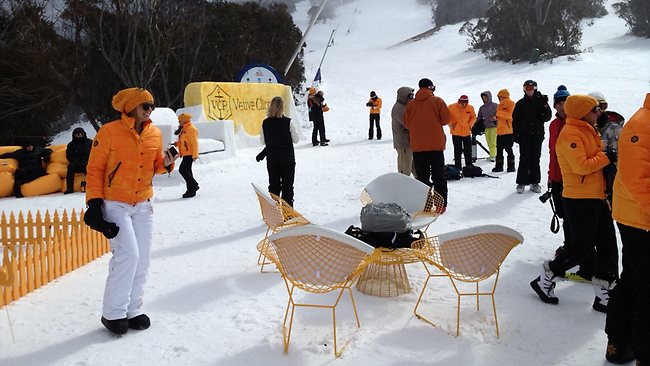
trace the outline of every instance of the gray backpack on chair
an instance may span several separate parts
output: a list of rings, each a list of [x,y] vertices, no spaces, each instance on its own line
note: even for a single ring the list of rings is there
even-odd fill
[[[362,230],[370,232],[393,232],[402,233],[411,230],[412,224],[412,216],[400,206],[395,203],[369,203],[362,208],[360,216]]]

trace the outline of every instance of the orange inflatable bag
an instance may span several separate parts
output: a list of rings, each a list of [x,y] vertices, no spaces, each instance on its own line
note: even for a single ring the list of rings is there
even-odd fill
[[[12,173],[8,172],[0,172],[0,197],[4,197],[11,196],[13,193],[14,178]]]
[[[22,194],[26,197],[42,195],[54,193],[60,191],[61,187],[61,177],[57,174],[50,174],[43,176],[21,186],[21,190]]]

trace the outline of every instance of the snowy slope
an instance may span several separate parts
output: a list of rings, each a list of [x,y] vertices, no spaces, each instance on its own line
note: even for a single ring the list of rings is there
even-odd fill
[[[435,279],[422,310],[438,324],[434,329],[411,314],[426,274],[419,263],[407,266],[413,292],[396,298],[378,298],[354,292],[362,325],[339,360],[333,358],[329,311],[298,309],[289,354],[283,355],[281,325],[287,298],[286,289],[277,273],[259,274],[255,246],[266,231],[250,181],[265,187],[267,179],[265,165],[254,160],[259,148],[243,148],[232,159],[201,158],[195,165],[195,175],[202,186],[196,198],[183,201],[184,183],[177,172],[155,178],[155,242],[146,298],[146,310],[153,322],[151,329],[113,338],[99,322],[108,255],[9,305],[17,343],[12,343],[6,317],[0,317],[0,365],[367,365],[604,365],[604,315],[590,310],[594,292],[588,284],[560,283],[555,291],[561,300],[557,307],[541,303],[528,285],[562,240],[548,230],[552,212],[533,193],[515,194],[515,174],[499,173],[500,179],[465,179],[449,184],[449,209],[429,230],[434,233],[490,223],[507,225],[521,232],[526,241],[512,252],[503,265],[496,297],[501,337],[496,339],[489,302],[483,301],[480,313],[467,298],[462,308],[461,336],[455,337],[455,295],[447,282]],[[296,147],[296,208],[312,221],[341,231],[359,221],[359,195],[365,184],[380,174],[397,170],[390,132],[390,112],[398,86],[416,86],[419,79],[428,76],[437,86],[437,94],[451,104],[464,93],[477,108],[481,91],[509,88],[514,100],[520,98],[522,81],[535,78],[541,91],[552,96],[558,84],[565,84],[573,94],[602,90],[611,108],[628,117],[641,105],[645,93],[650,91],[650,40],[629,37],[622,20],[610,14],[584,30],[583,48],[588,49],[574,62],[562,57],[552,63],[511,65],[487,61],[479,54],[468,52],[465,40],[457,34],[460,25],[447,26],[428,39],[397,47],[390,47],[431,27],[429,9],[413,0],[359,0],[340,8],[335,21],[317,24],[307,40],[306,65],[307,79],[313,78],[332,29],[337,29],[334,46],[329,50],[322,69],[323,87],[330,110],[325,116],[330,147],[312,147],[310,141],[301,141]],[[1,211],[37,208],[62,209],[82,208],[84,197],[79,194],[0,200]],[[382,113],[383,141],[367,141],[368,111],[365,104],[372,89],[385,101]],[[348,300],[343,301],[337,317],[341,340],[351,334],[352,318]],[[305,30],[308,1],[299,4],[295,20]],[[481,159],[479,165],[488,171],[493,165]],[[445,155],[451,161],[451,139]],[[310,136],[310,127],[304,126],[303,134]],[[548,165],[544,152],[542,167]]]

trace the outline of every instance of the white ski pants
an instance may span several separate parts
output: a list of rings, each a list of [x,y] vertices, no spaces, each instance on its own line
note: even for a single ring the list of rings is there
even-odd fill
[[[144,289],[150,264],[150,258],[153,224],[153,208],[151,202],[147,200],[133,205],[116,201],[104,201],[104,214],[105,220],[115,223],[119,228],[118,236],[110,240],[110,247],[113,255],[109,264],[109,270],[104,293],[102,316],[108,320],[127,318],[132,318],[144,313],[142,308]]]

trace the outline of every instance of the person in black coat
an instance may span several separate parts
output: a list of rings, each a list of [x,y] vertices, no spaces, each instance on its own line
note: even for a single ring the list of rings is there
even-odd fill
[[[552,115],[551,110],[548,104],[548,97],[540,93],[537,89],[537,83],[533,80],[527,80],[523,85],[525,96],[516,103],[512,114],[513,124],[513,138],[515,142],[519,144],[520,158],[516,181],[517,185],[517,193],[523,193],[526,185],[530,185],[530,190],[536,193],[541,193],[541,187],[539,184],[541,180],[541,175],[540,162],[542,143],[544,139],[544,123],[550,120]]]
[[[324,92],[321,90],[314,94],[309,96],[308,102],[309,112],[309,119],[313,122],[312,141],[313,146],[328,146],[329,139],[326,138],[324,118],[323,113],[329,109],[325,103]],[[318,139],[320,136],[320,143]]]
[[[299,141],[299,137],[295,128],[290,119],[284,116],[284,101],[281,97],[277,96],[272,99],[267,112],[267,117],[262,123],[262,132],[260,135],[261,142],[265,145],[265,149],[258,156],[257,160],[261,161],[265,152],[267,160],[267,169],[269,177],[269,192],[281,197],[284,201],[293,206],[294,191],[293,187],[295,172],[295,158],[293,145]]]
[[[71,143],[70,141],[67,145],[66,152],[66,157],[68,164],[66,178],[66,186],[67,188],[64,194],[74,193],[74,177],[75,173],[86,173],[86,168],[92,144],[92,140],[88,138],[84,129],[80,127],[73,130]]]
[[[52,150],[39,147],[30,142],[25,142],[20,150],[0,155],[1,159],[9,158],[17,160],[19,165],[14,174],[14,187],[13,192],[15,197],[19,198],[23,197],[21,190],[21,186],[26,183],[28,183],[46,174],[43,164],[49,162],[50,157]]]

